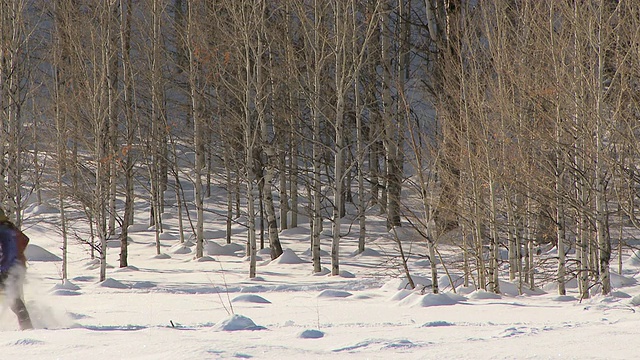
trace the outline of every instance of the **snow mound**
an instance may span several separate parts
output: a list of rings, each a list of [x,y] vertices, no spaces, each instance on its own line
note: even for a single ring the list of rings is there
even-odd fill
[[[307,261],[303,260],[299,257],[290,249],[285,249],[281,255],[276,259],[272,261],[271,260],[271,264],[300,264],[307,263]]]
[[[438,294],[429,293],[421,296],[413,296],[405,298],[404,300],[400,302],[400,305],[407,305],[413,307],[425,307],[440,306],[453,305],[468,300],[464,297],[459,295],[447,293]]]
[[[518,296],[520,291],[518,285],[514,283],[500,280],[499,283],[499,288],[501,293],[505,295],[512,296]],[[524,291],[524,286],[522,290]]]
[[[151,258],[155,259],[170,259],[171,257],[171,256],[165,253],[161,253],[161,254],[156,255]]]
[[[206,245],[206,253],[209,255],[217,255],[232,256],[236,256],[236,253],[240,251],[244,251],[244,247],[238,244],[233,243],[229,244],[221,245],[213,241],[208,241]]]
[[[74,296],[81,295],[80,287],[74,284],[67,280],[63,283],[54,285],[49,291],[52,295],[59,296]]]
[[[215,325],[214,328],[219,331],[230,331],[253,330],[263,330],[267,328],[260,326],[258,326],[249,318],[241,315],[235,314],[230,317],[222,320]]]
[[[261,256],[257,255],[256,256],[256,261],[259,262],[263,261],[263,258]],[[245,256],[243,259],[243,261],[248,262],[251,260],[250,256]],[[264,265],[268,264],[271,261],[266,261],[266,263]]]
[[[199,262],[209,262],[216,261],[213,257],[209,256],[202,256],[204,257],[197,258],[196,261]]]
[[[243,294],[245,295],[240,295],[232,299],[231,302],[243,302],[250,303],[267,304],[271,304],[271,301],[268,300],[258,295],[252,294]]]
[[[136,272],[140,269],[135,266],[129,265],[130,266],[123,267],[116,270],[114,271],[117,272]]]
[[[192,252],[192,250],[188,247],[182,244],[177,244],[173,246],[172,246],[170,250],[171,253],[176,254],[188,254]]]
[[[445,275],[441,276],[438,281],[438,285],[441,290],[456,288],[464,283],[464,279],[462,276],[458,275],[453,275],[453,274],[449,276]]]
[[[476,291],[477,290],[475,287],[471,286],[467,286],[467,287],[462,286],[458,288],[457,288],[456,292],[461,295],[468,295]]]
[[[637,280],[633,278],[623,276],[618,274],[614,272],[610,272],[611,286],[615,288],[617,288],[634,285],[637,283]]]
[[[577,301],[577,298],[573,296],[569,295],[559,295],[551,298],[552,301],[561,302],[566,302]]]
[[[388,300],[393,301],[400,301],[404,299],[410,295],[414,293],[414,291],[412,290],[406,289],[402,289],[400,290],[399,290]]]
[[[58,256],[39,246],[34,244],[28,244],[25,250],[25,255],[28,261],[51,262],[63,260]]]
[[[519,283],[510,282],[501,280],[499,283],[501,293],[504,295],[513,296],[519,296],[520,294]],[[531,290],[528,284],[523,283],[521,289],[522,287],[522,293],[528,295],[541,295],[546,292],[538,289]],[[566,288],[569,289],[571,288],[576,289],[578,285],[575,278],[566,282]],[[555,285],[557,291],[557,281],[551,285]],[[547,288],[545,285],[545,289]]]
[[[343,270],[339,272],[339,276],[343,278],[354,278],[356,277],[355,274],[352,273],[348,271],[344,270]]]
[[[96,258],[86,262],[85,267],[85,269],[90,270],[92,270],[99,269],[101,265],[100,263],[100,259]],[[110,269],[113,268],[113,265],[106,264],[106,268]]]
[[[558,285],[559,284],[556,281],[545,284],[542,289],[547,292],[549,293],[553,293],[553,292],[557,293]],[[577,289],[578,287],[578,283],[576,278],[573,278],[568,281],[565,282],[565,288],[568,289]],[[502,286],[502,281],[500,284],[501,288]]]
[[[130,287],[112,278],[107,278],[106,280],[98,284],[101,287],[117,289],[127,289]]]
[[[395,291],[405,289],[410,289],[409,282],[406,278],[396,278],[398,279],[393,279],[384,284],[382,287],[383,290],[391,291]],[[418,288],[425,287],[431,287],[432,283],[430,279],[426,277],[412,275],[411,277],[414,283]]]
[[[376,250],[369,248],[364,248],[366,249],[362,252],[360,254],[357,250],[351,254],[354,257],[363,257],[367,256],[372,257],[378,257],[382,256],[382,254]]]
[[[307,339],[316,339],[324,337],[325,334],[322,331],[313,329],[309,329],[302,331],[298,336],[298,338]]]
[[[345,298],[353,295],[352,293],[345,291],[337,290],[327,289],[322,291],[316,296],[319,298]]]
[[[438,327],[453,326],[456,324],[445,321],[439,320],[441,321],[434,321],[428,322],[422,325],[421,327]]]
[[[640,304],[640,295],[636,295],[630,300],[630,304],[634,305],[635,306],[639,306]]]
[[[615,298],[631,298],[631,294],[630,296],[628,293],[620,291],[613,291],[612,293],[611,291],[611,296]]]
[[[503,297],[499,294],[497,294],[480,289],[475,291],[468,295],[468,298],[478,300],[487,300],[500,299]]]
[[[381,349],[398,350],[402,351],[406,351],[409,349],[415,348],[419,346],[413,342],[407,339],[399,339],[397,340],[389,341],[388,343],[381,347]]]
[[[56,289],[51,291],[51,294],[58,296],[74,296],[81,295],[81,292],[73,290],[61,289]]]
[[[270,256],[271,254],[271,248],[267,247],[262,249],[257,250],[257,254],[259,255],[263,255]]]
[[[231,244],[225,244],[223,247],[229,251],[240,252],[245,252],[246,250],[245,246],[243,246],[239,244],[233,243],[229,243]]]
[[[149,281],[137,281],[139,282],[135,282],[131,287],[131,288],[138,289],[147,289],[156,287],[157,285],[156,283]]]
[[[60,290],[68,290],[75,291],[80,290],[80,287],[68,280],[64,280],[62,283],[54,285],[54,286],[51,291]]]

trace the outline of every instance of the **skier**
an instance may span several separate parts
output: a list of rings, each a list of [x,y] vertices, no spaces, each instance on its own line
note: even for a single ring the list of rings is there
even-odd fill
[[[29,238],[16,227],[8,218],[2,209],[0,209],[0,289],[5,295],[5,302],[18,317],[19,325],[22,330],[33,328],[29,314],[22,298],[22,290],[26,272],[26,259],[24,252],[29,240]]]

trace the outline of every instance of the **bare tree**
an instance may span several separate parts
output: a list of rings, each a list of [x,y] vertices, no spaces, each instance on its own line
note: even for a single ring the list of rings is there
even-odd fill
[[[122,92],[122,96],[126,128],[126,135],[125,136],[126,144],[121,153],[124,158],[122,164],[124,172],[125,184],[125,194],[124,213],[122,218],[120,246],[120,267],[128,267],[128,228],[133,223],[134,209],[134,168],[133,149],[135,136],[134,107],[134,100],[133,65],[131,59],[131,25],[132,7],[133,5],[131,0],[120,0],[119,4],[120,10],[120,49],[122,60],[122,79],[123,85]]]
[[[194,175],[195,203],[197,216],[195,229],[196,251],[196,258],[203,257],[204,241],[204,209],[203,186],[202,181],[205,164],[203,102],[199,71],[199,60],[196,55],[197,50],[195,37],[198,30],[196,24],[195,17],[199,7],[193,2],[188,2],[187,16],[186,45],[188,56],[188,64],[189,92],[191,104],[191,117],[194,128],[193,133],[194,139],[195,161]]]
[[[32,40],[36,27],[30,19],[29,2],[22,0],[0,2],[0,111],[0,200],[4,208],[13,215],[17,226],[21,226],[24,199],[30,191],[28,187],[26,170],[34,160],[30,157],[34,154],[27,146],[26,137],[28,133],[25,118],[27,100],[33,96],[33,90],[29,88],[31,74],[37,65],[35,61],[29,54],[35,48]]]

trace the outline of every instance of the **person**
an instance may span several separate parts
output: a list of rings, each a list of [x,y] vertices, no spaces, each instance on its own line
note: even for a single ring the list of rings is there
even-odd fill
[[[0,207],[0,289],[5,295],[5,301],[16,315],[22,330],[33,328],[29,313],[22,298],[22,291],[26,273],[26,258],[24,252],[30,239],[12,223]]]

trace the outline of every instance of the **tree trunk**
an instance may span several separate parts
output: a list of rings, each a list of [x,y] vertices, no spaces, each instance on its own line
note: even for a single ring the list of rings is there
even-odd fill
[[[321,180],[322,166],[322,158],[323,154],[321,146],[322,142],[321,131],[321,111],[322,107],[321,98],[321,78],[324,67],[325,56],[321,42],[320,26],[323,21],[324,14],[324,10],[320,8],[319,0],[314,0],[314,22],[312,31],[313,35],[313,41],[312,43],[314,67],[312,75],[313,83],[313,88],[311,109],[312,125],[312,139],[313,177],[311,189],[312,204],[311,247],[312,257],[314,272],[318,273],[322,271],[320,259],[320,235],[322,228],[322,211],[321,204],[322,184]]]
[[[190,3],[188,7],[187,24],[187,48],[189,56],[189,85],[191,105],[191,116],[194,128],[194,139],[195,161],[194,173],[195,203],[197,216],[195,233],[196,247],[196,258],[201,258],[204,254],[204,202],[202,178],[205,165],[205,156],[204,141],[203,137],[205,133],[204,121],[202,111],[203,106],[199,87],[198,70],[198,61],[195,56],[194,41],[193,37],[196,36],[195,17],[194,18],[195,5]]]
[[[231,171],[230,151],[226,145],[223,150],[224,162],[226,177],[227,201],[226,225],[226,229],[225,236],[227,245],[231,243],[232,229],[233,205],[233,197],[235,186],[233,182]]]
[[[120,0],[120,30],[122,61],[123,81],[124,85],[122,90],[123,104],[125,112],[126,130],[126,147],[122,152],[125,158],[124,164],[125,180],[125,193],[124,216],[122,220],[122,225],[120,245],[120,267],[124,267],[128,266],[128,228],[132,223],[133,218],[134,188],[134,178],[132,151],[135,131],[133,117],[133,86],[131,74],[130,48],[131,30],[130,22],[132,10],[132,0]]]
[[[272,122],[268,124],[265,100],[267,96],[264,91],[265,83],[263,76],[263,65],[262,58],[265,52],[263,42],[262,35],[258,35],[257,39],[255,60],[256,88],[255,94],[258,120],[261,136],[261,147],[266,159],[266,165],[263,171],[264,176],[262,180],[262,200],[267,220],[267,231],[269,239],[272,259],[279,257],[283,252],[279,237],[278,227],[273,197],[272,183],[276,174],[276,167],[278,162],[277,153],[273,141],[270,137],[277,138],[275,133],[272,137],[268,130],[270,124],[273,129],[276,125]],[[260,6],[258,9],[258,26],[261,33],[265,32],[264,24],[265,2],[260,2]],[[262,160],[258,164],[263,165]],[[274,114],[270,114],[272,119]]]
[[[62,239],[61,252],[62,250],[62,260],[61,271],[62,283],[68,279],[68,243],[67,222],[65,208],[65,196],[64,177],[65,167],[67,131],[66,118],[65,116],[68,109],[63,108],[64,87],[62,78],[65,76],[68,69],[65,69],[63,57],[62,53],[66,50],[62,49],[66,43],[63,30],[64,22],[60,17],[62,16],[59,11],[63,11],[62,1],[56,1],[53,6],[56,14],[55,23],[55,43],[53,51],[54,53],[54,73],[55,91],[54,95],[56,131],[56,151],[58,156],[56,173],[57,177],[58,195],[58,202],[60,218],[60,227]]]
[[[604,40],[602,36],[600,27],[597,34],[598,38],[598,48],[597,52],[598,56],[598,90],[596,101],[596,109],[595,140],[596,141],[595,158],[595,218],[596,236],[599,252],[599,257],[600,281],[602,285],[602,295],[608,295],[611,291],[610,269],[609,265],[611,257],[611,243],[608,226],[608,215],[606,207],[604,169],[604,156],[603,152],[604,130],[604,113],[603,104],[605,93],[604,73],[605,61]],[[605,4],[604,0],[600,4],[599,23],[604,22],[603,13]]]

